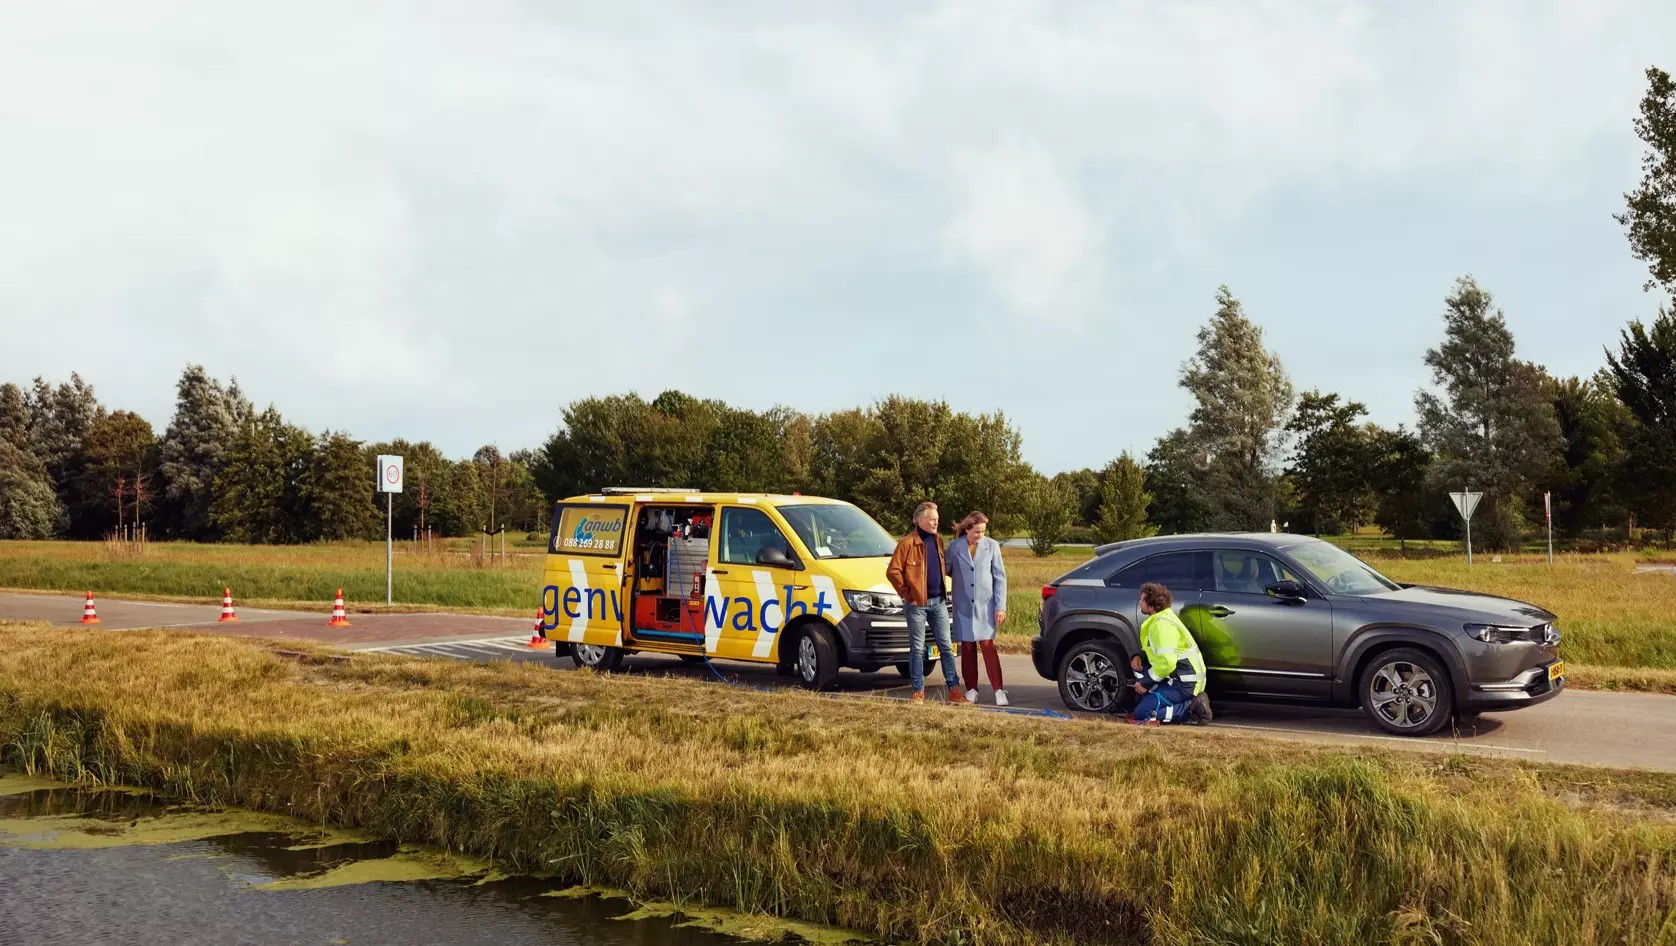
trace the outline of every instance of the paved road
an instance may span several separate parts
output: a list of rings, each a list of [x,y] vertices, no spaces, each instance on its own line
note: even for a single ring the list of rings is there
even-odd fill
[[[1541,761],[1676,770],[1676,696],[1572,691],[1540,706],[1505,714],[1486,715],[1457,732],[1422,740],[1385,736],[1357,711],[1219,703],[1216,726],[1250,730],[1272,737],[1325,744],[1367,745],[1425,751],[1454,751]],[[530,620],[454,614],[352,615],[350,628],[326,628],[327,613],[239,610],[239,624],[218,624],[219,606],[100,600],[101,632],[147,627],[179,627],[250,636],[323,641],[354,650],[447,659],[536,661],[568,671],[570,659],[555,660],[551,648],[529,649]],[[627,672],[664,674],[757,686],[783,686],[787,683],[759,665],[719,662],[712,666],[684,664],[671,657],[640,655],[627,661]],[[1003,656],[1003,667],[1015,708],[1065,712],[1054,685],[1036,675],[1027,657]],[[76,626],[82,599],[48,595],[0,595],[0,619],[41,620]],[[906,698],[906,682],[893,671],[864,675],[845,670],[839,686],[844,693]]]

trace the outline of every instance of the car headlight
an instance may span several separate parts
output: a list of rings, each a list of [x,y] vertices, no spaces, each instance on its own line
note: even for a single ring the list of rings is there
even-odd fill
[[[844,596],[851,610],[871,614],[902,614],[904,607],[902,599],[898,595],[861,591],[844,591]]]
[[[1486,624],[1466,624],[1465,631],[1471,638],[1487,643],[1542,642],[1545,632],[1540,628],[1534,628]]]

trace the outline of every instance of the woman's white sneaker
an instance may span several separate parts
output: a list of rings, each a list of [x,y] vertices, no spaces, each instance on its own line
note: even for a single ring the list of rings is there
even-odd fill
[[[965,691],[966,699],[971,703],[976,704],[978,701],[978,691],[976,688],[972,688]]]
[[[995,702],[997,706],[1007,706],[1009,703],[1005,690],[996,690],[994,694],[995,698]]]

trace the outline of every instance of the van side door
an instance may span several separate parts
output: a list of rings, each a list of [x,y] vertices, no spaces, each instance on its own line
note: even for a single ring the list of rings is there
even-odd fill
[[[629,503],[591,502],[556,505],[546,564],[546,585],[543,592],[544,625],[558,641],[622,647],[628,603],[624,563],[631,508]]]

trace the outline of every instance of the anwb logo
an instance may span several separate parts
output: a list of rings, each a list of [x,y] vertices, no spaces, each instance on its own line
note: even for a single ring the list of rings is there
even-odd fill
[[[590,542],[596,535],[606,535],[618,533],[622,528],[622,519],[606,520],[600,520],[584,516],[579,520],[573,533],[572,542],[578,544]]]

